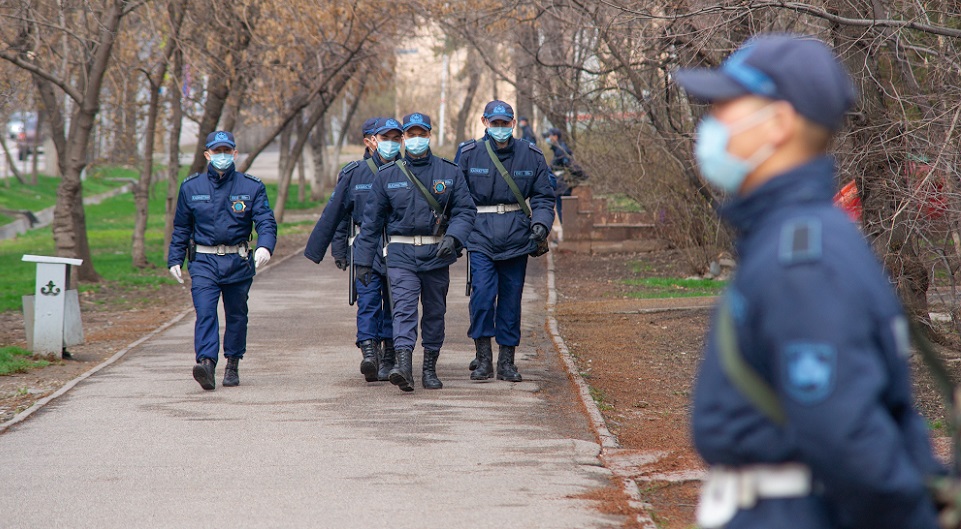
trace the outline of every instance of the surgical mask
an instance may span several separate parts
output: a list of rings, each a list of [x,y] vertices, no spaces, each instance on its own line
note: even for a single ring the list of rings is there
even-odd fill
[[[221,170],[225,170],[229,168],[234,162],[234,155],[230,153],[217,153],[211,155],[211,164],[217,169]]]
[[[513,127],[489,127],[487,130],[488,134],[497,142],[502,143],[506,142],[513,134]]]
[[[417,137],[410,138],[406,138],[405,143],[406,151],[415,156],[419,156],[427,151],[429,144],[429,138]]]
[[[396,157],[400,150],[400,142],[388,141],[384,141],[378,141],[377,148],[378,152],[384,160],[391,160]]]
[[[553,142],[551,138],[549,137],[546,138],[546,143],[549,145],[553,144]]]
[[[756,112],[739,120],[733,124],[727,125],[712,116],[705,116],[698,125],[696,131],[697,137],[694,152],[697,163],[701,173],[710,184],[725,192],[734,193],[740,188],[749,173],[774,154],[774,146],[770,144],[764,145],[749,158],[745,160],[731,154],[727,150],[731,137],[762,123],[771,113],[772,107],[769,105]]]

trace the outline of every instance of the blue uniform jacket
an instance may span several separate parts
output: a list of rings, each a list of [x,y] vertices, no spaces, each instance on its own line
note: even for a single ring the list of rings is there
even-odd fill
[[[511,138],[505,148],[496,150],[496,143],[492,143],[496,155],[515,182],[522,195],[529,200],[532,215],[530,219],[522,210],[501,214],[478,214],[473,230],[466,244],[468,250],[480,252],[495,260],[504,260],[531,253],[536,247],[536,243],[530,239],[530,228],[532,223],[542,224],[549,232],[554,220],[555,193],[549,177],[549,170],[542,151],[531,143]],[[470,140],[460,145],[457,157],[458,165],[466,180],[475,204],[479,206],[517,203],[516,197],[490,158],[485,142],[492,141],[488,136],[480,140]]]
[[[351,221],[358,226],[363,222],[365,207],[370,191],[377,176],[370,168],[366,160],[371,159],[378,168],[382,165],[379,156],[366,155],[363,160],[350,162],[341,171],[336,187],[323,211],[308,240],[304,253],[305,257],[316,263],[322,261],[328,246],[331,246],[331,253],[335,258],[346,257],[348,251],[347,236]],[[386,274],[386,267],[382,255],[382,245],[378,242],[377,252],[378,258],[374,259],[373,268],[379,273]]]
[[[812,468],[815,480],[824,491],[808,501],[809,510],[819,510],[831,528],[936,528],[935,510],[925,490],[924,478],[943,471],[931,451],[926,423],[914,409],[910,381],[907,320],[891,284],[864,238],[841,210],[833,206],[834,160],[824,156],[777,177],[728,204],[720,214],[738,230],[739,269],[724,298],[731,311],[742,356],[775,390],[788,418],[785,428],[771,422],[727,379],[719,360],[716,325],[712,326],[695,389],[692,432],[697,450],[709,464],[740,466],[755,463],[803,462]],[[750,520],[761,508],[740,513],[728,527],[758,527]],[[796,518],[788,525],[802,529],[813,525]]]
[[[364,213],[364,218],[359,237],[355,242],[355,257],[357,265],[370,266],[378,252],[379,239],[385,225],[389,237],[397,235],[410,236],[414,235],[427,236],[433,235],[437,217],[420,191],[396,165],[404,162],[408,169],[433,195],[450,219],[446,232],[462,246],[470,235],[476,214],[476,209],[462,174],[453,162],[433,155],[428,151],[428,157],[417,159],[407,158],[381,167],[375,180]],[[449,266],[457,257],[437,258],[437,244],[417,246],[406,244],[393,243],[388,246],[387,267],[423,272]]]
[[[168,268],[183,263],[187,253],[189,240],[193,239],[197,244],[210,246],[243,244],[250,239],[252,228],[256,226],[258,247],[265,247],[273,254],[276,243],[277,225],[269,203],[264,184],[257,178],[234,170],[232,165],[221,177],[209,164],[206,174],[197,173],[185,179],[180,188],[173,225],[173,230],[168,255]],[[235,254],[224,256],[198,253],[194,261],[188,264],[191,276],[209,278],[222,283],[231,283],[246,280],[255,274],[252,252],[246,260]]]

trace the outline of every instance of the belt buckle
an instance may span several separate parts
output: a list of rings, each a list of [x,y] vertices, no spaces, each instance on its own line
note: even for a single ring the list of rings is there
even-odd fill
[[[413,237],[414,242],[414,246],[422,246],[423,244],[423,236],[419,236],[415,235]]]
[[[221,244],[217,245],[217,252],[216,254],[221,256],[226,255],[226,245],[224,244]]]
[[[500,214],[505,214],[506,212],[506,206],[503,204],[499,204],[495,207],[497,208],[497,213]]]

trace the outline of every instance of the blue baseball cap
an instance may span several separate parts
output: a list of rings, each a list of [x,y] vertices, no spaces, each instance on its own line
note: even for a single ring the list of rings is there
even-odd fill
[[[400,132],[404,130],[399,122],[393,118],[382,118],[378,119],[373,132],[375,134],[382,134],[392,130],[396,130]]]
[[[483,117],[489,120],[502,119],[508,121],[514,120],[514,113],[512,107],[505,102],[499,100],[495,100],[488,103],[485,107]]]
[[[362,128],[362,135],[365,137],[375,133],[376,126],[380,118],[374,117],[368,119],[363,123]]]
[[[809,120],[832,131],[837,130],[843,123],[845,114],[856,102],[857,94],[848,72],[827,45],[812,37],[790,34],[765,34],[750,38],[718,68],[703,68],[681,69],[674,74],[677,83],[694,99],[709,103],[734,99],[746,95],[754,95],[790,103],[797,112]]]
[[[429,131],[431,130],[431,122],[430,117],[425,114],[417,113],[412,113],[403,117],[403,125],[402,130],[405,131],[415,126],[421,127]]]
[[[208,151],[221,146],[228,146],[233,149],[235,149],[236,145],[234,137],[231,132],[223,131],[215,131],[208,134],[206,140],[205,147]]]

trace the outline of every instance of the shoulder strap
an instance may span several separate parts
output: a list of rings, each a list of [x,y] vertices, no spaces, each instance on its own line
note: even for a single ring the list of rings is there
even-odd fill
[[[524,212],[528,217],[532,216],[531,210],[515,182],[506,169],[497,157],[489,141],[484,141],[488,153],[491,160],[511,190]]]
[[[407,178],[419,189],[431,208],[438,216],[443,215],[443,209],[438,202],[421,182],[413,175],[410,172],[407,168],[405,162],[398,162],[397,165]]]
[[[762,413],[775,423],[782,426],[786,423],[786,416],[777,395],[773,389],[744,358],[738,346],[734,322],[727,302],[722,300],[719,309],[717,325],[721,364],[724,372],[738,390]]]
[[[378,172],[378,168],[376,164],[372,159],[373,158],[368,158],[367,157],[366,162],[368,166],[375,176]]]

